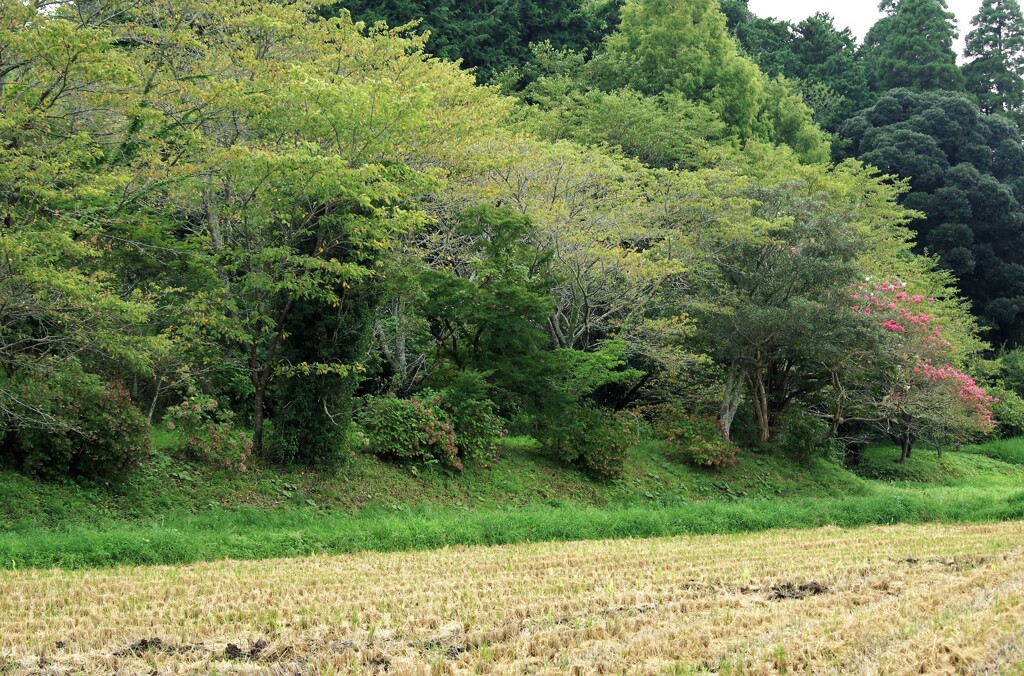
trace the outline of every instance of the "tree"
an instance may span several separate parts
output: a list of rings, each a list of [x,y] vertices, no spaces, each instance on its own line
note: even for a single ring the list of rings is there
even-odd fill
[[[967,35],[964,56],[971,60],[962,67],[968,92],[977,97],[981,110],[987,114],[1000,113],[1016,114],[1024,104],[1024,19],[1017,0],[984,0],[978,13],[972,20],[973,30]]]
[[[30,437],[68,443],[68,449],[88,449],[89,438],[115,431],[98,429],[126,401],[115,381],[147,374],[157,341],[145,335],[154,308],[153,297],[139,289],[130,291],[120,286],[106,254],[115,244],[126,220],[118,194],[133,181],[130,173],[117,166],[105,166],[110,153],[108,121],[98,111],[124,111],[118,93],[134,77],[129,64],[110,49],[110,34],[100,29],[81,29],[70,21],[39,14],[27,5],[13,2],[0,5],[0,124],[0,433],[8,449]],[[81,404],[97,415],[81,421],[53,401],[75,401],[74,390],[82,394]],[[25,392],[35,386],[55,388],[35,402]],[[88,472],[88,461],[80,458],[82,475]]]
[[[440,388],[449,384],[453,371],[486,373],[489,381],[500,393],[500,402],[510,409],[509,400],[535,388],[543,351],[551,345],[544,329],[555,303],[552,291],[555,283],[551,273],[551,251],[536,248],[536,229],[529,216],[516,211],[485,206],[475,206],[453,215],[452,223],[441,219],[424,233],[419,243],[422,267],[411,281],[419,291],[416,310],[424,319],[432,341],[432,384]]]
[[[861,353],[856,369],[845,372],[846,380],[836,378],[834,391],[836,398],[835,429],[842,423],[857,422],[871,426],[901,446],[900,463],[909,457],[915,442],[922,441],[938,449],[965,443],[980,434],[989,434],[995,427],[992,406],[999,401],[990,395],[959,367],[972,350],[970,322],[960,312],[960,327],[967,329],[967,349],[950,342],[945,326],[932,310],[938,299],[909,291],[906,282],[887,282],[857,285],[852,296],[852,312],[873,319],[878,334]],[[938,310],[954,321],[958,315],[955,300]]]
[[[689,310],[697,320],[702,345],[727,372],[719,419],[727,439],[731,424],[745,394],[757,421],[758,442],[765,443],[774,437],[786,411],[795,404],[809,405],[828,384],[828,365],[841,362],[860,338],[860,326],[856,320],[838,321],[848,304],[847,288],[862,274],[863,260],[889,248],[905,249],[906,233],[896,227],[909,217],[894,202],[901,187],[883,184],[870,170],[855,162],[846,162],[828,173],[815,166],[796,169],[789,159],[767,163],[762,154],[748,157],[750,185],[744,191],[752,209],[748,227],[736,228],[732,219],[722,230],[707,228],[700,238],[702,251],[708,251],[701,278],[693,282],[694,296]]]
[[[727,129],[718,116],[705,105],[675,93],[647,96],[630,89],[607,92],[593,90],[584,92],[574,88],[558,98],[531,106],[527,128],[541,137],[553,140],[565,139],[586,145],[606,144],[650,167],[668,169],[695,169],[717,164],[730,149]]]
[[[256,453],[261,453],[266,415],[279,411],[278,439],[293,440],[315,420],[343,433],[361,355],[352,350],[372,321],[370,286],[380,261],[396,236],[423,221],[412,204],[476,135],[480,118],[501,117],[506,107],[489,91],[476,88],[471,75],[424,55],[422,39],[384,30],[368,32],[346,19],[317,19],[310,4],[228,2],[215,5],[182,0],[158,5],[113,2],[97,8],[69,6],[66,11],[97,27],[53,22],[81,39],[95,33],[99,48],[119,69],[115,86],[98,87],[97,71],[88,73],[105,98],[73,120],[92,119],[93,111],[118,111],[96,120],[106,125],[102,159],[124,179],[104,186],[125,221],[143,221],[174,235],[180,252],[212,271],[178,300],[189,329],[187,344],[204,346],[192,356],[208,359],[214,351],[220,381],[232,382],[235,405],[250,408]],[[313,412],[306,416],[287,415],[292,398]],[[337,435],[322,447],[337,447]]]
[[[891,14],[880,19],[865,38],[864,48],[869,61],[869,70],[874,88],[879,91],[901,87],[922,90],[942,89],[951,90],[964,90],[964,80],[956,64],[956,55],[951,47],[956,36],[955,17],[948,9],[945,0],[900,0],[896,4],[889,3]]]
[[[841,122],[866,105],[870,96],[863,56],[857,49],[857,42],[849,29],[837,30],[830,14],[818,13],[798,23],[759,18],[750,13],[745,2],[736,1],[721,5],[735,36],[747,54],[772,78],[781,75],[792,81],[814,112],[815,120],[828,130],[835,130]]]
[[[794,146],[806,162],[826,161],[829,153],[828,142],[812,120],[812,112],[786,81],[767,78],[751,60],[742,56],[726,27],[726,20],[714,0],[679,2],[675,0],[640,0],[623,7],[619,30],[606,40],[603,51],[593,59],[588,69],[598,86],[608,91],[629,87],[647,95],[678,93],[691,100],[703,102],[727,124],[731,132],[741,139],[757,139]]]
[[[356,21],[364,21],[371,25],[380,20],[397,27],[416,21],[418,31],[430,33],[429,51],[448,60],[461,62],[465,67],[473,69],[482,81],[487,82],[507,70],[524,67],[532,58],[531,45],[548,43],[556,49],[583,51],[597,44],[615,25],[620,0],[589,2],[581,0],[558,0],[554,2],[539,2],[535,0],[488,0],[470,3],[447,0],[350,0],[343,3],[329,5],[322,13],[335,17],[347,10]]]
[[[1015,125],[1000,116],[984,116],[966,95],[953,92],[918,92],[900,89],[887,92],[872,106],[846,122],[840,129],[851,154],[885,171],[907,178],[914,190],[902,198],[905,205],[924,214],[924,218],[914,224],[920,248],[938,254],[943,265],[957,275],[961,289],[974,305],[976,314],[992,328],[992,337],[997,340],[1017,340],[1024,304],[1024,259],[1020,256],[1021,220],[1017,183],[1024,152]]]
[[[797,24],[791,48],[796,57],[796,71],[784,74],[801,83],[800,88],[805,98],[815,111],[815,119],[825,128],[834,131],[842,121],[867,105],[871,98],[864,59],[857,49],[857,41],[848,27],[840,30],[835,27],[833,18],[829,14],[818,13]]]

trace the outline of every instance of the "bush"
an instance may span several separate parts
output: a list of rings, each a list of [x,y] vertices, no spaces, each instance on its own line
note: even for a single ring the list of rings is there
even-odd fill
[[[98,377],[76,369],[49,374],[43,379],[22,381],[14,385],[22,402],[43,415],[34,425],[19,426],[15,423],[10,426],[7,446],[15,465],[23,471],[45,478],[68,478],[98,480],[107,483],[121,479],[148,458],[150,448],[149,427],[145,418],[132,403],[128,394],[120,384],[106,384]]]
[[[245,472],[253,448],[252,438],[248,432],[234,429],[232,424],[234,415],[232,411],[220,407],[217,400],[205,395],[192,395],[178,405],[167,408],[164,419],[167,428],[178,432],[182,441],[181,449],[197,460]]]
[[[668,445],[688,462],[697,466],[719,468],[735,464],[738,450],[735,445],[725,440],[715,419],[688,414],[680,408],[672,405],[664,405],[653,410],[655,428]]]
[[[333,375],[312,376],[283,378],[274,388],[275,405],[265,433],[264,455],[267,461],[279,465],[312,467],[325,470],[336,470],[342,465],[346,456],[346,431],[352,420],[351,379]]]
[[[785,414],[773,440],[767,445],[770,450],[777,450],[789,457],[802,462],[807,462],[816,457],[833,458],[841,457],[842,449],[833,441],[825,441],[829,426],[823,420],[805,411],[793,409]]]
[[[1024,399],[1016,391],[998,387],[991,387],[988,392],[997,399],[993,404],[993,411],[997,426],[998,436],[1002,438],[1009,438],[1024,435]]]
[[[630,448],[638,442],[637,421],[631,417],[619,415],[588,405],[581,405],[558,420],[548,420],[542,436],[544,442],[561,461],[578,465],[597,478],[608,479],[620,477],[623,472]]]
[[[356,420],[369,442],[368,449],[376,455],[392,459],[437,464],[460,472],[464,467],[456,442],[455,423],[447,412],[442,408],[440,395],[425,390],[417,396],[405,399],[389,396],[366,398],[364,407],[357,413]]]
[[[441,405],[453,420],[455,427],[456,446],[463,461],[493,462],[497,460],[500,440],[507,435],[506,421],[497,414],[495,405],[488,397],[488,385],[483,375],[477,372],[463,372],[448,386],[441,391]]]

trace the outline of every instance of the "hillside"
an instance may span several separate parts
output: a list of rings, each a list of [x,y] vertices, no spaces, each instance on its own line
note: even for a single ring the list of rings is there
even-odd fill
[[[754,531],[775,528],[899,523],[985,521],[1024,518],[1024,444],[1018,441],[998,442],[940,456],[921,448],[904,463],[895,463],[899,449],[872,446],[855,473],[829,460],[798,461],[772,454],[744,454],[735,466],[715,470],[695,468],[653,441],[633,448],[627,474],[615,481],[594,481],[560,465],[523,439],[512,441],[490,468],[468,468],[460,474],[383,462],[368,456],[355,456],[341,475],[303,471],[289,473],[213,471],[206,466],[153,462],[150,470],[119,488],[86,488],[77,484],[37,482],[10,472],[0,474],[0,514],[4,515],[0,554],[4,567],[85,567],[139,563],[171,563],[218,559],[283,557],[317,553],[425,549],[464,545]]]

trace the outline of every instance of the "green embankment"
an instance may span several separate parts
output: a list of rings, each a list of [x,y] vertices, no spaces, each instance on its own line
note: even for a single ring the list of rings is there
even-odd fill
[[[10,472],[0,472],[0,567],[84,567],[126,564],[180,563],[221,558],[259,558],[359,551],[386,551],[529,541],[661,536],[691,533],[729,533],[771,529],[935,521],[958,522],[1024,518],[1024,440],[1002,441],[939,456],[922,448],[904,465],[893,463],[893,449],[872,448],[855,472],[821,459],[806,463],[747,451],[736,466],[719,472],[692,468],[651,442],[638,447],[624,479],[600,484],[550,462],[525,442],[512,441],[493,467],[472,467],[458,475],[391,465],[360,455],[335,477],[316,473],[222,472],[175,462],[159,451],[153,465],[118,489],[41,483]]]

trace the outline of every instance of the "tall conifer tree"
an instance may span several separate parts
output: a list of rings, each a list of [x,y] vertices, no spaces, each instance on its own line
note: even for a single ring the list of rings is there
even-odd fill
[[[981,110],[988,114],[1003,112],[1016,114],[1024,103],[1024,20],[1018,0],[984,0],[978,13],[971,22],[974,29],[967,35],[964,56],[970,60],[963,68],[967,90],[977,97]]]
[[[946,0],[901,0],[895,4],[890,0],[884,0],[879,7],[884,11],[892,12],[872,28],[865,40],[875,87],[880,91],[901,87],[919,90],[964,90],[964,80],[956,64],[956,55],[952,48],[957,32],[953,14],[948,11]]]

